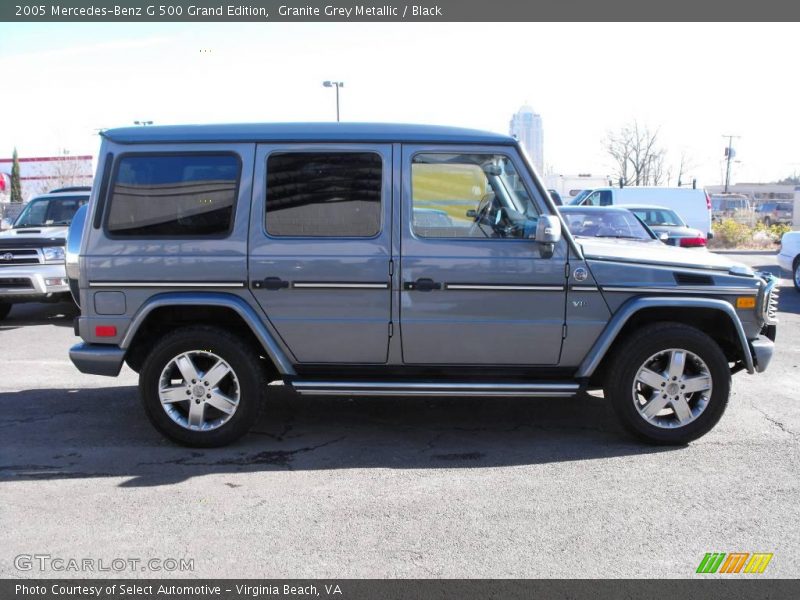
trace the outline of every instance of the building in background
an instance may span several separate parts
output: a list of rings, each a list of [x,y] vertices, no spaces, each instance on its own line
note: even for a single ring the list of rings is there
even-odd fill
[[[24,203],[39,194],[45,193],[52,189],[69,186],[91,186],[94,174],[93,157],[89,155],[77,156],[64,155],[52,157],[19,157],[21,191]],[[13,162],[11,158],[0,158],[0,180],[9,181]],[[9,202],[10,185],[2,185],[0,191],[0,202]]]
[[[512,116],[510,123],[510,134],[518,140],[526,151],[534,166],[540,175],[544,175],[543,144],[543,134],[542,119],[540,115],[534,112],[530,106],[524,104],[519,111]]]

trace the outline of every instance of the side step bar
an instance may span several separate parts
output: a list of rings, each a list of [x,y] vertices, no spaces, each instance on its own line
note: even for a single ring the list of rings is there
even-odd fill
[[[294,381],[291,385],[299,393],[305,395],[391,396],[493,396],[516,397],[572,397],[580,391],[580,384],[573,382],[503,383],[465,383],[411,382],[317,381]]]

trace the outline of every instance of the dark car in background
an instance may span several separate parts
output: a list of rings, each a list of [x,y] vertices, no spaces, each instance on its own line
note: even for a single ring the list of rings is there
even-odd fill
[[[677,213],[671,209],[665,207],[645,205],[631,205],[624,208],[632,212],[660,237],[663,241],[669,245],[687,248],[706,248],[707,240],[702,231],[689,227]],[[662,237],[666,233],[666,240]]]
[[[626,208],[614,207],[573,206],[561,206],[559,211],[572,235],[579,238],[609,238],[642,242],[660,244],[658,236]]]

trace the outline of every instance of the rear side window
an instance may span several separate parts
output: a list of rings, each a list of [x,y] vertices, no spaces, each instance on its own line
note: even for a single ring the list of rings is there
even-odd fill
[[[272,236],[322,237],[373,237],[379,233],[381,224],[382,159],[378,154],[370,152],[326,152],[322,153],[275,153],[270,155],[267,163],[266,230]]]
[[[177,154],[173,155],[131,155],[120,158],[112,190],[106,231],[116,236],[137,237],[171,237],[224,236],[230,231],[241,168],[238,157],[231,154]]]

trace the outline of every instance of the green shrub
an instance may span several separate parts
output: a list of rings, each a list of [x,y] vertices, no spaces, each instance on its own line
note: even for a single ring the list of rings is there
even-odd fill
[[[712,229],[714,235],[711,246],[723,248],[732,248],[743,245],[750,240],[755,232],[753,228],[732,219],[725,219],[712,225]]]

